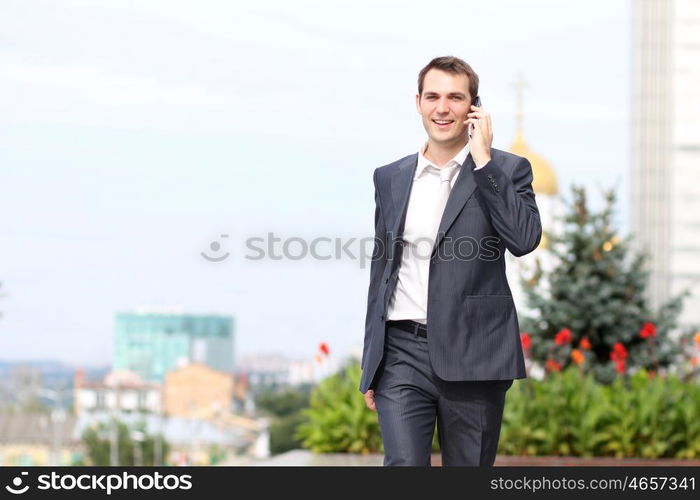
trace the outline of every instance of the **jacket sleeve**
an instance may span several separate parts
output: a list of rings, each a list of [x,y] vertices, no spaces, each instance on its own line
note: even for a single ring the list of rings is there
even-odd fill
[[[374,223],[375,231],[372,256],[370,268],[370,275],[366,315],[362,365],[364,368],[364,363],[371,341],[371,327],[373,316],[377,314],[376,310],[377,304],[380,300],[379,293],[382,275],[383,275],[387,260],[387,235],[378,188],[377,171],[375,170],[373,178],[375,190],[375,208]]]
[[[506,248],[516,257],[525,255],[536,249],[540,242],[542,234],[541,221],[532,186],[533,175],[530,162],[525,158],[520,158],[509,176],[505,173],[503,168],[491,159],[483,168],[474,171],[474,177],[479,189],[481,196],[487,207],[492,225],[503,241]]]

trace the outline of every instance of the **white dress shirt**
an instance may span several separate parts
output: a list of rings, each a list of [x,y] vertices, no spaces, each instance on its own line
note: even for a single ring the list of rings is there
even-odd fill
[[[396,287],[389,304],[387,315],[387,320],[413,320],[423,324],[427,323],[428,282],[430,258],[437,233],[435,229],[435,215],[439,194],[441,169],[455,169],[456,173],[450,181],[453,188],[469,153],[470,145],[469,141],[462,150],[444,166],[438,168],[424,156],[428,143],[424,144],[419,150],[417,164],[408,205],[403,235],[404,245]],[[486,164],[475,167],[476,169],[483,168]]]

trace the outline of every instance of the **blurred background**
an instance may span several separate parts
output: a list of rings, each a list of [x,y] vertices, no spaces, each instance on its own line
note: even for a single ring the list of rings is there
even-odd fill
[[[363,402],[353,378],[362,349],[374,210],[373,169],[415,152],[426,138],[414,104],[419,70],[433,57],[453,54],[466,60],[479,75],[481,103],[493,116],[494,146],[529,158],[546,235],[541,248],[522,261],[508,260],[509,281],[519,310],[533,383],[570,366],[583,377],[584,358],[599,385],[645,370],[687,376],[696,366],[678,344],[698,330],[700,316],[700,3],[690,0],[433,2],[357,1],[342,6],[321,1],[235,3],[219,1],[72,1],[8,0],[0,5],[0,464],[257,464],[279,453],[301,448],[330,452],[379,453],[375,414],[352,410],[371,431],[348,445],[331,445],[322,429],[346,424],[312,411],[323,409],[323,382],[341,384],[324,390],[337,396],[347,379],[349,405]],[[583,234],[592,250],[565,270],[560,263]],[[577,292],[592,300],[586,310],[605,322],[576,323]],[[609,284],[586,278],[599,253],[607,264]],[[503,452],[526,454],[573,454],[573,449],[538,450],[514,445]],[[637,307],[630,312],[624,300],[609,302],[618,286]],[[642,267],[629,263],[637,251],[649,256]],[[611,326],[629,320],[628,333],[610,333]],[[581,285],[567,288],[560,282],[566,274]],[[589,217],[566,221],[584,208]],[[621,456],[613,446],[599,453]]]

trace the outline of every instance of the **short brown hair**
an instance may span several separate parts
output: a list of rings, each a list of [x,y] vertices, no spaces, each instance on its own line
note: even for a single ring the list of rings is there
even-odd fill
[[[422,97],[424,79],[429,70],[434,69],[438,69],[453,74],[463,74],[468,77],[469,85],[469,91],[471,99],[475,98],[478,94],[479,84],[479,77],[469,64],[459,58],[451,56],[436,57],[428,63],[420,72],[418,78],[418,93]]]

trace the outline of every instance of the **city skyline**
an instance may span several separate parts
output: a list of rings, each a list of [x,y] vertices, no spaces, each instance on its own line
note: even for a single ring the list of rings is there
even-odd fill
[[[451,54],[467,59],[480,76],[483,105],[494,117],[494,147],[507,150],[515,134],[516,97],[512,85],[520,73],[530,85],[524,93],[524,132],[531,148],[546,157],[556,171],[564,196],[573,182],[589,187],[595,200],[597,187],[617,187],[622,230],[627,230],[629,187],[630,3],[533,1],[493,4],[454,2],[393,6],[359,1],[339,12],[319,1],[290,5],[278,1],[235,7],[219,1],[193,5],[154,2],[136,4],[32,1],[7,3],[0,7],[0,87],[4,110],[0,118],[0,157],[5,167],[0,185],[0,280],[7,297],[0,299],[0,351],[5,359],[53,359],[79,364],[112,362],[115,314],[142,306],[179,305],[186,313],[234,316],[236,323],[235,353],[282,352],[292,357],[311,357],[323,340],[338,354],[356,350],[362,343],[369,271],[356,260],[246,260],[246,239],[273,233],[281,238],[371,238],[374,206],[372,170],[416,151],[426,136],[414,106],[417,73],[433,56]],[[201,257],[215,240],[231,255],[219,263]]]

